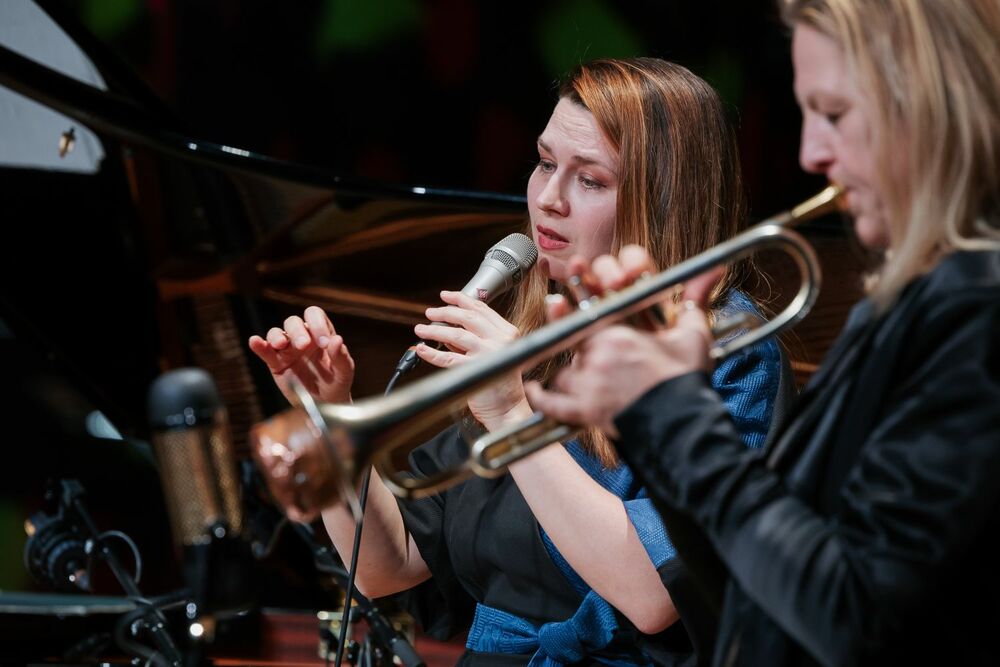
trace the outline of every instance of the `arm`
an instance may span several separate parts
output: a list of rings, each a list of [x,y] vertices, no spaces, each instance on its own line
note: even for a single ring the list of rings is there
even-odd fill
[[[703,367],[705,356],[697,341],[707,330],[695,307],[677,323],[680,330],[654,335],[618,328],[604,330],[585,343],[581,363],[556,384],[567,396],[529,388],[533,401],[557,419],[601,425],[622,435],[620,448],[635,470],[644,472],[650,493],[673,510],[690,517],[708,539],[734,579],[763,611],[816,657],[829,664],[855,664],[864,656],[895,644],[905,620],[927,611],[927,603],[961,570],[962,556],[981,536],[1000,494],[1000,411],[1000,369],[997,364],[998,314],[995,294],[937,320],[961,325],[959,329],[932,334],[925,326],[920,338],[937,344],[923,348],[920,369],[888,399],[882,419],[858,446],[858,454],[841,487],[836,511],[824,515],[788,491],[781,476],[745,450]],[[648,362],[627,374],[604,362],[609,347],[643,350]],[[635,401],[613,424],[612,415]],[[674,406],[668,413],[657,408],[666,402]]]
[[[642,632],[655,633],[673,623],[677,617],[669,596],[627,515],[621,500],[603,488],[581,468],[563,447],[549,447],[511,466],[510,472],[537,520],[572,567],[595,591],[627,617]],[[456,292],[444,292],[442,297],[450,306],[428,309],[428,319],[456,325],[452,327],[417,325],[416,332],[421,338],[447,344],[450,350],[438,350],[422,345],[417,350],[421,358],[434,365],[444,367],[460,363],[469,357],[496,349],[518,335],[517,330],[486,305]],[[481,423],[490,431],[522,420],[531,414],[519,375],[514,374],[470,399],[470,408]]]
[[[317,307],[309,307],[301,317],[289,317],[282,328],[272,327],[265,338],[254,336],[249,339],[250,349],[267,364],[274,380],[285,396],[292,402],[296,399],[287,382],[294,377],[318,400],[326,402],[346,402],[351,400],[350,391],[354,375],[354,363],[345,343],[323,311]],[[407,589],[429,578],[431,573],[406,530],[398,505],[377,474],[373,472],[365,518],[361,554],[358,565],[357,586],[367,597],[379,597]],[[354,522],[346,508],[338,507],[323,511],[324,523],[338,552],[345,561],[350,560],[353,550]]]
[[[969,313],[961,330],[942,342],[915,381],[894,394],[881,421],[868,437],[841,488],[837,512],[826,516],[788,492],[780,476],[739,450],[731,428],[701,375],[678,377],[653,390],[657,400],[678,400],[681,409],[664,420],[652,414],[644,398],[617,421],[636,444],[641,432],[657,439],[628,456],[661,480],[652,491],[677,509],[690,513],[701,526],[741,587],[771,618],[815,656],[831,664],[852,664],[881,647],[892,646],[907,618],[927,611],[927,602],[961,567],[961,556],[981,534],[997,504],[1000,475],[1000,414],[994,409],[1000,399],[1000,380],[994,360],[991,373],[987,373],[997,337],[994,313]],[[664,439],[665,428],[675,435]]]
[[[430,578],[431,572],[421,555],[412,537],[407,530],[395,498],[381,480],[377,472],[373,470],[365,514],[365,520],[356,575],[356,586],[365,596],[371,598],[381,597],[409,589]],[[338,552],[347,563],[353,555],[355,523],[349,511],[342,504],[323,511],[322,516],[324,524]]]

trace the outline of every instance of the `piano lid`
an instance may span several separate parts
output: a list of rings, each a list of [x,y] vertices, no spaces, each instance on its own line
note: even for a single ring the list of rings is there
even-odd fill
[[[72,36],[79,48],[69,49],[94,76],[83,80],[6,40],[0,48],[0,90],[43,107],[58,119],[23,138],[28,151],[48,156],[34,166],[12,160],[0,168],[17,195],[2,202],[1,214],[13,223],[5,248],[1,314],[16,336],[31,341],[43,355],[54,355],[124,434],[143,435],[145,389],[160,370],[187,364],[203,365],[217,377],[240,439],[250,424],[282,406],[264,369],[246,350],[246,339],[311,304],[323,306],[344,333],[361,368],[354,395],[380,392],[399,354],[413,338],[412,328],[442,288],[458,288],[471,276],[490,244],[526,223],[523,196],[374,182],[334,173],[325,168],[273,159],[244,149],[201,139],[171,116],[115,56],[51,4],[20,1],[0,8],[5,20],[16,14],[51,24],[61,37]],[[91,133],[104,158],[89,157],[93,172],[51,169],[78,155]],[[48,287],[12,270],[14,255],[52,278]],[[77,141],[65,157],[52,158],[52,147],[71,128]],[[4,122],[0,145],[21,131]]]

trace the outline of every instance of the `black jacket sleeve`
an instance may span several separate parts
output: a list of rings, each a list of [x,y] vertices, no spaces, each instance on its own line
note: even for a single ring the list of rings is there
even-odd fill
[[[746,451],[704,373],[673,378],[656,387],[616,419],[624,458],[643,479],[651,495],[672,510],[688,516],[709,541],[735,582],[768,616],[818,660],[826,664],[853,664],[900,639],[901,626],[913,613],[929,613],[920,605],[961,567],[961,556],[984,530],[1000,499],[1000,308],[996,306],[954,314],[957,327],[921,340],[919,365],[886,396],[880,418],[865,438],[841,485],[837,508],[824,514],[789,491],[781,475],[767,467],[763,458]],[[682,556],[685,552],[683,536],[670,533]]]

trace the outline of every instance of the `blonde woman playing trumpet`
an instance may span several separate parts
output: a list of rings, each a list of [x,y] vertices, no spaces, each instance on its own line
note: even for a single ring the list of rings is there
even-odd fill
[[[599,427],[616,439],[619,451],[652,493],[682,557],[721,609],[714,661],[729,665],[998,664],[1000,574],[994,559],[1000,544],[1000,145],[1000,4],[995,0],[789,0],[781,5],[793,35],[794,88],[803,116],[800,160],[804,169],[841,184],[859,241],[885,255],[880,271],[870,277],[868,297],[855,307],[844,330],[767,452],[748,454],[710,383],[709,338],[704,312],[709,277],[688,284],[687,306],[674,329],[654,335],[614,326],[589,339],[554,383],[556,391],[527,387],[534,406],[563,421]],[[603,288],[617,288],[656,266],[644,250],[632,247],[593,262],[592,271]]]

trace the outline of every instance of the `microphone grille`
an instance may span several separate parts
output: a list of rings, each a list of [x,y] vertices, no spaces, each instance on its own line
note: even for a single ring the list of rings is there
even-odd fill
[[[538,252],[536,245],[529,237],[521,233],[512,233],[490,248],[486,255],[486,259],[493,259],[499,261],[512,271],[519,269],[525,271],[531,268],[537,260]]]

